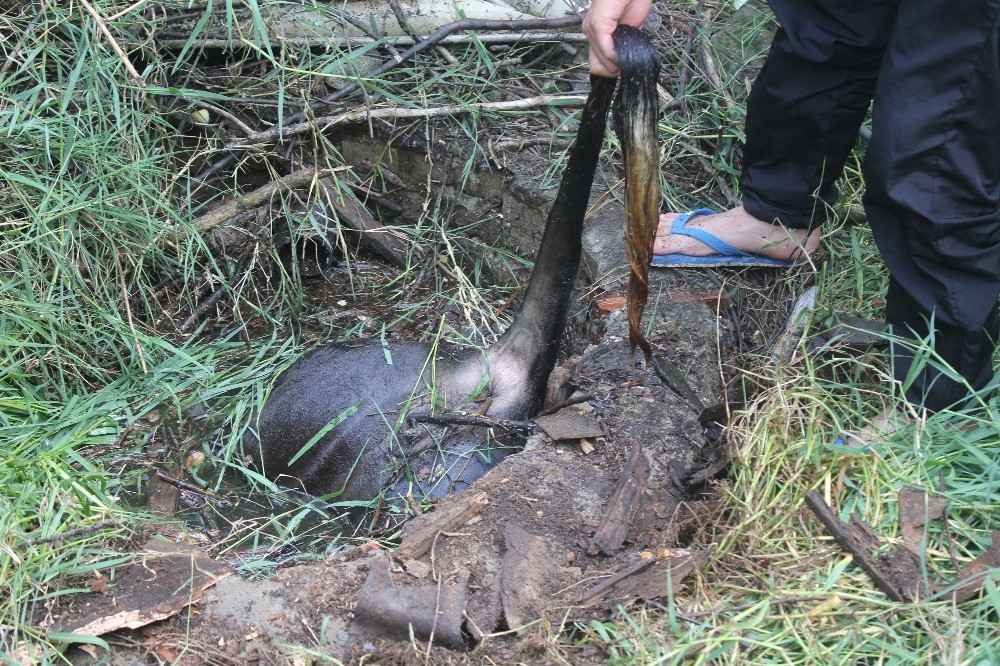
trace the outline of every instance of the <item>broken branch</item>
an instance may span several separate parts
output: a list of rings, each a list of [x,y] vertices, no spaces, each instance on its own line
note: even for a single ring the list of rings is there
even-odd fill
[[[225,498],[210,490],[193,485],[179,479],[173,477],[160,470],[156,470],[156,477],[180,489],[189,491],[212,499],[218,502],[229,505],[231,502]]]
[[[354,82],[332,93],[323,99],[321,103],[329,104],[344,98],[362,87],[364,81],[384,74],[423,51],[437,44],[453,33],[463,31],[502,31],[521,32],[542,29],[555,29],[574,26],[582,23],[582,17],[574,15],[555,19],[510,20],[474,19],[463,19],[443,26],[426,38],[400,54],[401,62],[389,61],[360,77]],[[311,106],[317,108],[319,103]]]
[[[425,39],[376,68],[357,77],[356,80],[322,99],[309,105],[309,113],[313,113],[324,106],[330,105],[352,94],[362,88],[365,82],[382,75],[408,61],[418,54],[436,45],[455,32],[466,31],[500,31],[523,32],[541,29],[548,30],[574,26],[582,23],[582,16],[568,16],[554,19],[512,20],[463,19],[441,27]],[[235,158],[233,154],[229,154],[197,176],[197,180],[204,181]],[[268,140],[276,140],[284,135],[284,130],[280,126],[265,133]],[[299,112],[292,115],[287,119],[287,123],[299,123],[307,117],[306,112]],[[226,147],[231,149],[242,145],[247,140],[241,140]]]
[[[331,170],[327,168],[317,169],[313,167],[307,167],[278,179],[228,203],[224,204],[197,218],[191,224],[197,230],[203,232],[213,229],[238,214],[264,204],[279,190],[289,190],[306,185],[328,174]]]
[[[145,82],[133,65],[127,55],[118,43],[110,31],[105,20],[87,0],[80,0],[81,4],[96,22],[99,29],[111,46],[125,67],[132,81],[141,88],[145,88]]]
[[[587,99],[582,95],[539,95],[523,99],[473,104],[453,105],[423,109],[417,108],[391,107],[375,109],[360,108],[335,115],[317,117],[311,120],[290,125],[278,126],[250,134],[231,143],[228,147],[235,148],[247,144],[276,140],[280,136],[290,136],[305,133],[318,128],[323,131],[337,125],[361,122],[382,118],[404,119],[409,118],[427,118],[465,114],[473,114],[485,111],[506,111],[519,110],[556,105],[582,105]]]
[[[817,491],[811,491],[805,496],[805,501],[814,514],[834,538],[838,544],[851,554],[855,563],[867,573],[878,588],[884,592],[891,600],[901,602],[907,599],[893,581],[883,574],[882,569],[871,554],[874,544],[868,543],[859,538],[856,530],[842,521],[836,516]]]
[[[536,424],[530,421],[518,421],[502,419],[495,419],[487,416],[464,414],[433,415],[426,413],[410,415],[407,419],[412,423],[426,423],[438,425],[459,425],[483,427],[495,427],[510,431],[518,431],[530,434],[534,433],[537,428]]]

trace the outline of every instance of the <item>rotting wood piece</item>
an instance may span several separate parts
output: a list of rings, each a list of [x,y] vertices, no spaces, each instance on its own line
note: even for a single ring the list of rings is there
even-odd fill
[[[627,536],[629,524],[639,507],[639,501],[647,487],[650,471],[650,464],[641,449],[641,444],[637,441],[633,446],[611,498],[592,539],[588,547],[588,554],[593,555],[600,553],[610,556],[618,552]]]
[[[851,526],[836,517],[817,492],[813,491],[806,496],[806,502],[837,542],[854,557],[854,561],[871,577],[876,586],[894,601],[909,601],[932,593],[952,598],[957,604],[978,594],[985,581],[985,574],[992,568],[1000,567],[1000,530],[993,532],[991,547],[956,573],[954,582],[947,583],[930,583],[922,562],[924,556],[923,527],[926,522],[944,517],[947,505],[945,498],[928,493],[924,489],[907,487],[899,491],[900,517],[900,530],[903,534],[903,548],[898,548],[877,556],[870,555],[881,548],[882,543],[869,527],[853,516]]]
[[[436,585],[399,587],[393,584],[388,558],[379,558],[372,561],[369,574],[359,595],[350,632],[353,638],[411,640],[411,634],[421,640],[432,641],[453,649],[465,648],[461,630],[462,619],[466,604],[465,581],[458,584],[440,582]]]
[[[361,236],[377,253],[396,267],[405,268],[410,245],[402,238],[385,227],[365,208],[348,197],[338,202],[338,196],[329,183],[325,179],[320,181],[325,197],[335,210],[340,221],[347,226],[359,232]]]
[[[402,541],[395,555],[396,559],[405,560],[417,558],[428,552],[440,533],[452,531],[468,522],[488,505],[488,496],[484,491],[473,496],[456,495],[451,498],[449,505],[410,521],[404,529]]]
[[[923,567],[923,526],[927,521],[944,517],[947,503],[945,498],[927,493],[920,488],[904,488],[899,492],[900,512],[900,528],[903,535],[903,547],[875,556],[871,554],[880,550],[883,544],[867,525],[854,516],[850,526],[842,522],[825,503],[817,492],[813,491],[806,496],[806,502],[839,544],[853,556],[854,560],[872,579],[876,586],[894,601],[905,602],[931,594],[953,598],[956,603],[966,600],[977,594],[984,583],[986,572],[1000,565],[1000,531],[993,532],[991,547],[956,573],[954,581],[946,583],[930,583]]]

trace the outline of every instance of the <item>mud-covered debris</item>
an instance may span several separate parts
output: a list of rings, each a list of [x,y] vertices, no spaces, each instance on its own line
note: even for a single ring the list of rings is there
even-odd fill
[[[530,534],[518,525],[509,522],[504,529],[505,550],[501,560],[500,591],[503,611],[508,627],[515,630],[540,616],[543,611],[551,605],[551,595],[546,583],[554,578],[556,566],[548,547],[542,539]]]
[[[601,553],[610,556],[618,552],[624,542],[628,532],[629,525],[639,507],[640,500],[647,487],[650,471],[649,462],[642,450],[640,442],[636,441],[633,445],[616,486],[588,548],[588,554],[595,555]]]
[[[917,562],[926,559],[926,527],[932,520],[945,520],[947,516],[948,500],[944,497],[915,486],[906,486],[900,489],[898,496],[900,530],[902,535],[903,545]],[[985,573],[992,568],[1000,567],[1000,531],[995,531],[992,535],[991,547],[956,573],[954,582],[948,581],[935,584],[931,587],[935,594],[943,594],[959,602],[967,600],[979,592],[986,579]]]
[[[428,564],[420,560],[406,560],[401,563],[404,570],[409,574],[415,578],[422,579],[426,578],[432,573],[432,567]]]
[[[684,580],[693,573],[707,564],[710,554],[710,550],[672,550],[666,549],[658,554],[648,553],[636,563],[609,577],[588,590],[577,603],[581,606],[589,606],[597,604],[612,607],[620,603],[637,599],[649,600],[666,597],[670,592],[679,590]]]
[[[113,585],[94,587],[94,593],[86,597],[85,606],[79,613],[71,608],[48,629],[55,631],[95,636],[126,628],[133,629],[173,616],[199,600],[206,589],[234,572],[226,565],[212,559],[206,554],[188,545],[152,539],[142,547],[135,560],[118,575]]]
[[[461,630],[462,618],[465,607],[465,580],[455,583],[440,581],[436,584],[413,587],[401,587],[394,585],[390,571],[390,561],[383,557],[372,561],[369,575],[360,593],[354,613],[350,636],[355,639],[390,639],[402,641],[410,641],[411,634],[421,640],[435,642],[451,648],[464,648]]]
[[[557,441],[564,440],[575,440],[601,437],[605,434],[597,421],[573,408],[565,408],[554,414],[536,417],[534,421],[550,438]]]
[[[409,522],[404,529],[403,538],[396,554],[397,559],[408,560],[418,558],[428,551],[441,533],[450,532],[465,524],[489,504],[487,493],[481,492],[474,495],[460,495],[458,500],[439,510],[421,516]]]

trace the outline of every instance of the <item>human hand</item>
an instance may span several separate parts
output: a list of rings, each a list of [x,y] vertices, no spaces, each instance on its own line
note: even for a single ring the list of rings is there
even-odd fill
[[[593,0],[581,26],[590,43],[589,58],[590,72],[595,75],[609,77],[617,77],[620,72],[612,38],[612,33],[621,22],[638,28],[651,11],[652,0]]]

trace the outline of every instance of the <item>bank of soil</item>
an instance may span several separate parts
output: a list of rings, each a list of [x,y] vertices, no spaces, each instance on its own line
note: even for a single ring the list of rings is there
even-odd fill
[[[696,538],[704,523],[722,520],[715,488],[729,455],[719,427],[725,421],[724,388],[739,350],[765,342],[783,313],[749,322],[745,313],[766,311],[746,300],[772,287],[774,272],[652,270],[647,320],[659,372],[629,350],[622,295],[627,273],[622,237],[621,187],[613,165],[605,164],[597,179],[585,235],[585,259],[563,361],[554,373],[549,402],[564,406],[537,421],[541,426],[521,453],[508,457],[465,492],[445,499],[407,524],[400,547],[357,546],[318,563],[281,568],[271,579],[251,582],[217,566],[205,577],[160,590],[184,609],[150,626],[111,634],[112,663],[301,663],[328,658],[357,663],[416,663],[429,656],[434,663],[545,663],[547,635],[570,632],[574,622],[606,617],[614,607],[679,593],[710,557],[710,547]],[[541,152],[522,151],[467,175],[462,151],[438,151],[434,160],[426,160],[426,146],[409,147],[400,140],[386,153],[384,142],[344,136],[340,145],[346,160],[359,167],[379,168],[398,211],[419,210],[428,178],[449,197],[454,224],[492,218],[478,233],[512,249],[535,248],[554,191],[539,188],[549,158]],[[127,590],[124,575],[118,584],[91,594],[85,604],[62,608],[64,622],[86,613],[115,612],[140,598],[138,588]],[[143,549],[134,566],[153,573],[166,561],[154,544]],[[306,281],[310,300],[329,301],[331,283],[321,276]],[[569,655],[573,664],[602,663],[605,655],[590,645]],[[193,571],[203,567],[204,546],[182,555]],[[153,531],[170,542],[184,532],[160,524]],[[140,576],[145,594],[156,575]],[[156,599],[143,597],[139,606],[152,607]],[[75,652],[74,660],[85,664],[90,657]]]

